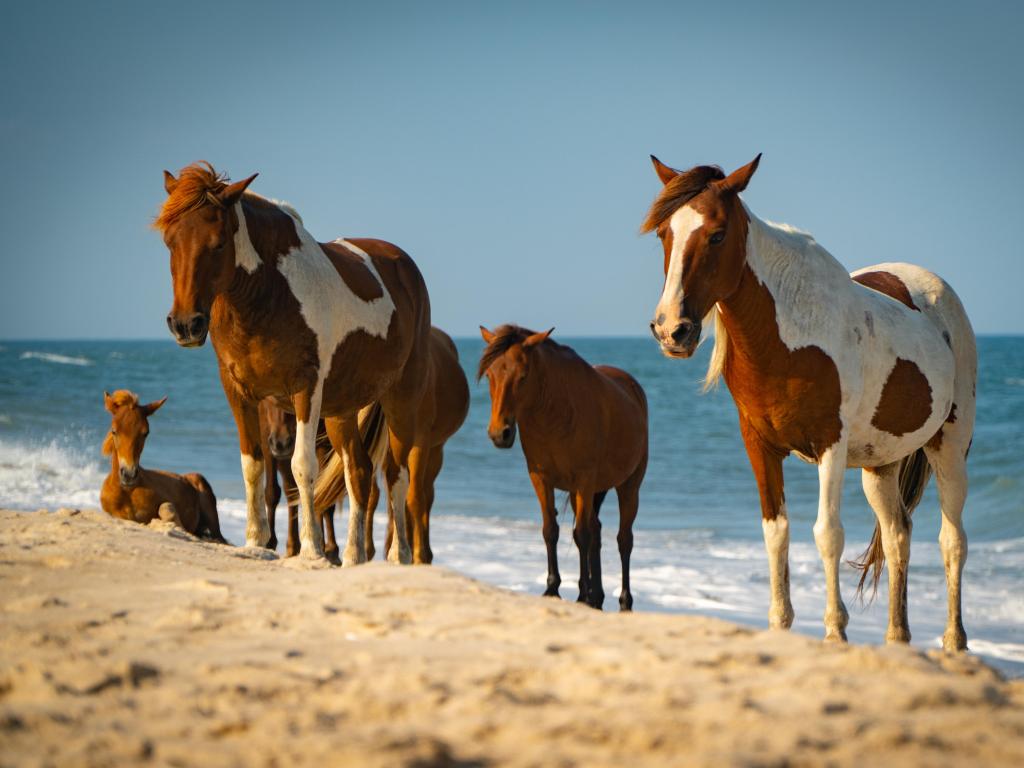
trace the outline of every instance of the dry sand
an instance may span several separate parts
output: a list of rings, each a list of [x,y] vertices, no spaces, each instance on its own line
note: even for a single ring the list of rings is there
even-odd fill
[[[1007,681],[971,655],[924,654],[906,647],[836,647],[794,634],[753,630],[714,619],[674,615],[598,613],[575,604],[504,592],[438,567],[398,567],[377,563],[351,569],[312,569],[305,562],[261,559],[244,550],[198,542],[179,530],[114,521],[99,512],[0,513],[0,764],[57,766],[134,764],[205,765],[533,766],[762,765],[1024,765],[1024,681]]]

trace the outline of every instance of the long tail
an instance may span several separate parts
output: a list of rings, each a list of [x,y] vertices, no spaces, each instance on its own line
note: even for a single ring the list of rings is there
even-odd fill
[[[919,503],[932,472],[931,467],[923,449],[919,449],[901,461],[899,472],[899,485],[901,508],[905,523],[909,528],[911,515]],[[885,560],[885,555],[882,545],[880,528],[877,522],[869,546],[858,559],[849,561],[849,564],[861,571],[857,592],[858,598],[863,599],[864,589],[870,573],[872,584],[871,601],[875,597]]]
[[[337,503],[347,492],[343,457],[332,449],[322,457],[314,489],[314,499],[313,504],[315,509],[325,509]],[[361,438],[375,469],[381,466],[388,443],[388,431],[385,416],[379,403],[374,403],[359,411],[358,422]]]

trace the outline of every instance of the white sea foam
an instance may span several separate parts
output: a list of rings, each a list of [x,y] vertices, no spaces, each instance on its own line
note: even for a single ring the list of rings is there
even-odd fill
[[[45,352],[33,351],[27,351],[20,354],[20,359],[24,360],[29,359],[35,359],[53,363],[80,366],[90,366],[94,363],[87,358],[78,356],[71,356]]]
[[[97,458],[86,457],[55,440],[46,444],[34,446],[14,442],[0,441],[0,504],[15,509],[36,509],[42,507],[77,506],[99,507],[99,491],[105,475]]]

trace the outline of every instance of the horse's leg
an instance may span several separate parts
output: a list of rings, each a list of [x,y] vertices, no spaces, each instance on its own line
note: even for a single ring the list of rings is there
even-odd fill
[[[365,530],[365,543],[368,561],[372,560],[375,555],[375,546],[373,536],[374,517],[377,506],[379,502],[379,488],[376,473],[371,483],[370,494],[367,508]]]
[[[349,505],[349,516],[347,542],[342,557],[342,564],[347,567],[365,562],[366,558],[365,536],[366,524],[365,518],[373,472],[373,465],[361,438],[357,415],[346,418],[331,418],[325,420],[329,438],[335,450],[339,452],[343,458],[345,478]]]
[[[270,538],[267,544],[267,549],[276,550],[278,543],[276,535],[276,508],[280,500],[281,490],[277,480],[276,460],[270,455],[267,440],[262,440],[263,455],[267,458],[265,470],[265,498],[270,534]]]
[[[443,464],[443,446],[438,446],[429,449],[423,486],[423,507],[424,517],[423,530],[424,546],[427,556],[426,563],[433,563],[433,553],[430,544],[430,516],[435,495],[434,486]]]
[[[591,558],[591,550],[593,534],[592,518],[593,514],[593,492],[579,490],[574,493],[574,506],[575,514],[574,537],[580,556],[580,593],[577,602],[585,602],[591,604],[592,585]]]
[[[577,547],[580,559],[579,582],[578,580],[579,592],[576,602],[586,602],[589,594],[589,574],[588,543],[584,544],[579,522],[581,515],[577,494],[569,490],[568,495],[573,515],[573,540]]]
[[[322,522],[325,541],[325,557],[331,562],[336,565],[341,565],[339,554],[340,549],[336,539],[336,534],[334,524],[334,517],[336,505],[332,505],[318,514]]]
[[[300,501],[300,557],[315,559],[324,557],[323,539],[321,527],[313,506],[313,486],[318,468],[316,449],[316,439],[319,423],[322,392],[322,382],[317,382],[312,391],[303,389],[293,396],[293,406],[296,418],[296,434],[291,466]]]
[[[277,467],[281,477],[283,489],[288,511],[287,522],[287,536],[285,553],[288,558],[299,554],[300,549],[298,517],[299,507],[293,500],[296,498],[298,490],[289,462],[280,462]]]
[[[595,609],[602,610],[605,597],[603,586],[601,563],[601,552],[602,540],[601,533],[602,527],[599,516],[600,508],[608,491],[601,491],[592,496],[592,510],[590,518],[590,527],[591,537],[589,550],[590,586],[588,603]]]
[[[622,571],[622,586],[619,601],[621,611],[631,611],[633,603],[629,575],[630,561],[633,544],[633,535],[632,528],[638,512],[639,490],[645,474],[647,461],[646,456],[628,480],[616,489],[620,516],[617,539]]]
[[[946,651],[966,650],[967,638],[962,622],[961,591],[962,573],[968,550],[967,540],[962,523],[963,508],[965,503],[968,485],[966,466],[966,454],[970,439],[970,429],[974,426],[971,418],[969,428],[962,431],[966,434],[965,440],[955,440],[953,436],[961,436],[955,428],[959,424],[946,424],[943,428],[944,437],[940,449],[926,447],[926,453],[935,474],[942,518],[939,539],[946,574],[948,607],[947,625],[943,637],[943,646]],[[962,413],[961,420],[966,420]]]
[[[862,483],[865,495],[877,518],[883,551],[887,562],[889,578],[889,616],[886,642],[909,642],[911,638],[907,614],[907,579],[909,563],[911,531],[910,518],[904,513],[899,484],[899,462],[876,468],[864,468],[862,472]]]
[[[242,471],[245,488],[247,512],[246,547],[266,547],[271,538],[264,495],[259,492],[264,478],[264,456],[261,445],[258,411],[258,403],[243,399],[234,389],[233,384],[229,386],[225,379],[225,392],[238,427]]]
[[[763,535],[768,556],[771,599],[769,614],[769,627],[787,629],[792,625],[794,614],[790,599],[789,569],[788,564],[789,526],[783,493],[783,455],[764,444],[749,423],[741,417],[740,427],[750,463],[758,485],[761,505]]]
[[[560,597],[559,590],[561,581],[557,559],[557,544],[559,536],[559,529],[554,498],[554,488],[540,473],[530,472],[530,478],[541,507],[542,517],[542,530],[547,552],[547,586],[543,596]]]
[[[409,518],[412,523],[412,554],[413,562],[419,564],[430,564],[432,557],[427,536],[427,512],[426,508],[427,498],[426,488],[429,457],[429,449],[419,446],[413,446],[409,452],[408,463],[408,482],[407,503]],[[395,512],[396,530],[402,513],[396,505]]]
[[[824,615],[825,641],[845,641],[848,612],[841,598],[839,580],[839,568],[844,547],[844,532],[840,517],[841,495],[847,456],[847,442],[845,437],[827,451],[819,459],[819,502],[818,515],[813,530],[816,543],[823,563],[826,582],[826,606]]]
[[[388,436],[389,443],[388,452],[385,457],[384,480],[387,488],[388,506],[388,535],[385,542],[386,558],[391,563],[409,564],[414,562],[414,554],[412,549],[411,528],[408,524],[407,506],[410,495],[410,464],[411,448],[396,436],[394,432],[390,432]]]
[[[172,502],[164,502],[159,505],[157,514],[160,519],[165,522],[169,522],[179,527],[184,528],[176,507]]]

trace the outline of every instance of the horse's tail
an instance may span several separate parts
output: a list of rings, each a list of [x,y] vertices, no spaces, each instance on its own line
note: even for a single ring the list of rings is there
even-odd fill
[[[322,457],[314,489],[313,509],[326,509],[332,506],[345,496],[347,491],[343,457],[332,448]],[[389,443],[387,425],[383,410],[379,403],[376,402],[359,410],[358,423],[361,439],[375,470],[381,466]]]
[[[923,449],[919,449],[901,461],[899,469],[900,512],[903,516],[905,525],[909,528],[913,511],[919,503],[931,475],[931,467]],[[849,561],[849,564],[861,571],[857,592],[858,597],[863,599],[864,589],[870,573],[872,582],[872,601],[877,593],[878,585],[885,560],[881,539],[880,525],[877,523],[868,547],[858,559]]]

